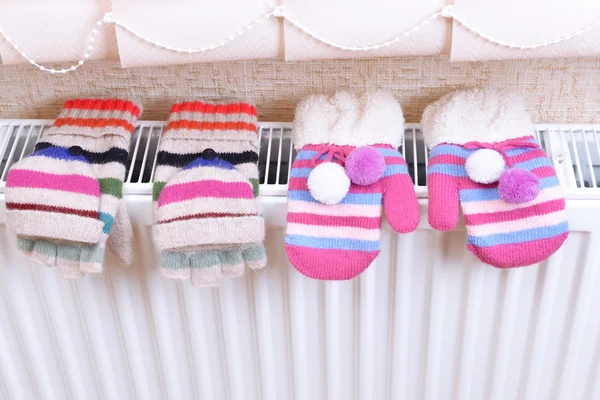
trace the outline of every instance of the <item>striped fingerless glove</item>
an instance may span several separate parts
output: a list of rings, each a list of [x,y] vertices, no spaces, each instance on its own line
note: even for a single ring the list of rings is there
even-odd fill
[[[437,230],[452,230],[457,223],[459,202],[464,215],[467,231],[467,248],[483,262],[502,268],[525,266],[543,261],[560,248],[568,234],[568,227],[563,190],[550,160],[532,136],[533,128],[522,98],[517,94],[501,90],[455,91],[427,107],[422,122],[425,140],[431,151],[428,169],[429,210],[428,215],[430,225]]]
[[[123,262],[131,262],[131,244],[132,238],[131,227],[122,200],[122,188],[125,175],[129,144],[135,122],[140,114],[140,107],[131,101],[115,100],[75,99],[66,102],[59,116],[52,126],[43,132],[32,154],[14,165],[8,173],[6,187],[7,226],[18,235],[18,244],[21,251],[42,263],[57,267],[60,275],[67,278],[80,278],[85,273],[101,272],[105,245],[114,226],[117,230],[110,241],[111,249]]]
[[[190,279],[193,286],[215,286],[220,284],[223,276],[241,276],[245,266],[256,269],[266,266],[266,257],[263,245],[264,235],[264,221],[260,213],[258,198],[258,141],[256,108],[252,105],[244,103],[216,104],[201,102],[183,102],[172,106],[167,127],[161,139],[154,180],[153,200],[154,204],[154,240],[161,254],[161,269],[164,276],[174,279]]]
[[[397,232],[410,232],[416,229],[419,221],[418,206],[413,184],[402,156],[395,148],[401,143],[404,130],[404,120],[400,106],[390,93],[380,92],[358,96],[345,92],[339,92],[334,97],[310,96],[299,104],[296,113],[293,144],[300,150],[292,167],[289,183],[286,252],[293,266],[306,276],[318,279],[331,280],[351,279],[366,269],[380,252],[382,202],[391,226]]]

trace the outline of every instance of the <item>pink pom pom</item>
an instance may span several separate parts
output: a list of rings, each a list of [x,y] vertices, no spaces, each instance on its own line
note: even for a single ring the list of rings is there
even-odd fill
[[[352,182],[358,185],[369,185],[374,183],[382,177],[386,166],[384,157],[375,147],[367,146],[360,147],[351,152],[346,158],[345,165],[345,172]]]
[[[505,171],[501,176],[499,180],[498,188],[501,198],[507,202],[517,204],[530,202],[536,198],[540,191],[539,180],[532,172],[519,168],[513,168]]]

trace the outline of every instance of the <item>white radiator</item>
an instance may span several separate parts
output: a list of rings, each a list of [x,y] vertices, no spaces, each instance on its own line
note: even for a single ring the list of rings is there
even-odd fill
[[[72,282],[58,278],[54,271],[29,262],[15,250],[15,236],[4,227],[4,204],[0,204],[0,399],[34,399],[398,399],[600,399],[600,188],[600,126],[538,126],[538,136],[552,159],[567,192],[571,234],[562,249],[544,264],[503,271],[480,263],[465,248],[466,233],[462,228],[446,234],[431,230],[426,219],[426,151],[416,125],[409,125],[402,148],[415,180],[422,212],[419,230],[402,236],[384,228],[382,252],[373,265],[355,280],[343,282],[319,282],[302,276],[288,263],[284,248],[287,178],[292,158],[289,124],[261,123],[261,190],[268,230],[266,243],[270,266],[262,272],[247,271],[245,279],[227,279],[219,289],[198,289],[185,282],[168,281],[160,276],[151,238],[151,180],[162,123],[141,121],[134,137],[125,194],[136,232],[136,263],[124,268],[110,258],[103,274]],[[51,121],[0,120],[0,194],[10,165],[31,151],[41,129]]]

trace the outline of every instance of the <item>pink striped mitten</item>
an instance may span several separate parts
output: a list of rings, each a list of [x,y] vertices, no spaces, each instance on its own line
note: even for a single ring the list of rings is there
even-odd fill
[[[404,122],[401,107],[389,92],[377,92],[358,96],[347,92],[340,92],[333,96],[313,95],[303,100],[297,107],[294,132],[294,145],[299,151],[291,171],[289,186],[286,251],[291,262],[301,273],[312,278],[328,280],[342,280],[354,278],[368,267],[380,251],[381,210],[384,205],[389,223],[395,231],[406,233],[416,229],[419,219],[418,206],[413,184],[402,156],[396,149],[402,141]]]
[[[431,150],[428,168],[429,209],[429,224],[437,230],[452,230],[458,221],[458,207],[460,202],[467,227],[467,248],[482,261],[497,267],[506,268],[530,265],[543,261],[559,249],[568,236],[568,227],[563,190],[551,162],[533,137],[533,128],[521,95],[504,90],[476,90],[452,92],[426,108],[422,122],[426,144]]]

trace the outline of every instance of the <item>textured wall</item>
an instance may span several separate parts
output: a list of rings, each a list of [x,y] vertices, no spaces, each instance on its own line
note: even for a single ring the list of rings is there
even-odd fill
[[[173,101],[191,97],[239,97],[255,101],[262,120],[292,121],[294,107],[299,99],[311,92],[330,92],[340,89],[359,91],[367,89],[384,88],[394,91],[403,106],[408,121],[417,122],[427,104],[453,89],[488,86],[516,88],[523,93],[536,122],[563,122],[600,123],[600,59],[565,59],[498,61],[479,63],[451,63],[438,56],[432,57],[394,58],[366,60],[336,60],[289,63],[279,60],[266,60],[159,67],[123,69],[115,62],[92,63],[71,74],[59,76],[41,72],[29,66],[0,66],[0,118],[53,118],[64,100],[74,96],[125,96],[139,98],[145,106],[144,119],[165,119],[170,105]]]

